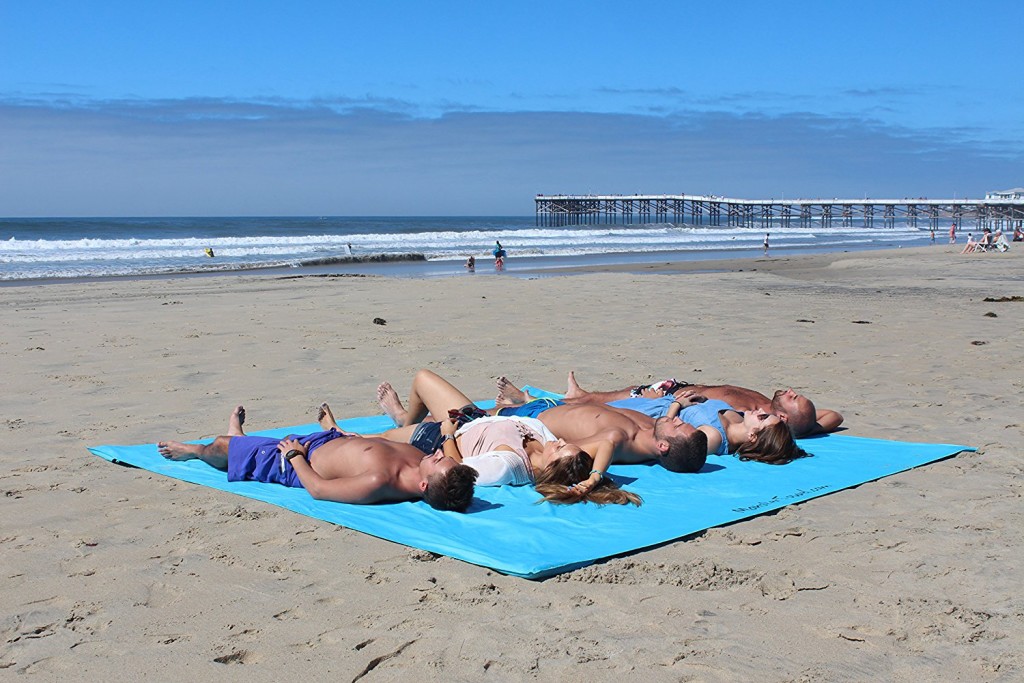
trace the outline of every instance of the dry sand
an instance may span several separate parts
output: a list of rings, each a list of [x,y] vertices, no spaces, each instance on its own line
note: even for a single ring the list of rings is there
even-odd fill
[[[678,681],[1019,680],[1024,676],[1022,380],[1024,302],[983,303],[983,296],[1024,296],[1024,250],[963,256],[945,247],[729,262],[717,273],[679,273],[695,266],[653,265],[647,275],[607,272],[527,280],[479,275],[448,279],[211,277],[1,287],[3,467],[0,673],[36,673],[36,680],[141,679],[437,681],[514,680]],[[846,416],[847,434],[974,445],[978,451],[544,581],[532,582],[391,543],[247,499],[111,464],[87,453],[85,446],[221,434],[233,405],[245,404],[252,429],[311,421],[316,404],[328,399],[339,417],[376,413],[373,388],[384,378],[402,388],[420,366],[433,368],[479,398],[490,397],[499,373],[558,389],[571,367],[585,386],[604,389],[665,375],[702,383],[731,382],[768,391],[791,385]]]

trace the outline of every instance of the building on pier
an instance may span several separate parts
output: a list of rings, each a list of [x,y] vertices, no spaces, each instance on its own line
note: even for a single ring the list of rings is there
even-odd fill
[[[1024,199],[1024,188],[1019,187],[1008,190],[1000,191],[993,191],[986,193],[985,200],[1019,200]]]

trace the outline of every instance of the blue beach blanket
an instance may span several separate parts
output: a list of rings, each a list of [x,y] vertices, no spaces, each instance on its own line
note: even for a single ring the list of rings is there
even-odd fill
[[[422,501],[365,506],[316,501],[305,490],[252,482],[227,482],[225,474],[199,461],[174,462],[163,459],[153,444],[120,446],[111,445],[88,448],[92,453],[109,461],[135,466],[162,475],[256,499],[392,541],[530,579],[539,579],[591,564],[596,560],[645,548],[887,476],[974,448],[959,445],[904,442],[835,435],[799,440],[800,445],[815,456],[779,466],[740,461],[733,457],[711,457],[700,474],[676,475],[654,465],[613,465],[608,472],[619,484],[644,497],[643,507],[535,504],[539,497],[531,487],[477,487],[473,507],[465,514],[435,511]],[[342,429],[374,434],[394,426],[384,415],[340,421]],[[310,424],[251,433],[276,437],[318,431],[318,425]],[[555,395],[527,386],[532,395]]]

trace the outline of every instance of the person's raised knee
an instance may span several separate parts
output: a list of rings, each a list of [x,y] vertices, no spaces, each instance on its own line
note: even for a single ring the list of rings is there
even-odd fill
[[[436,373],[426,368],[422,368],[416,372],[414,379],[414,383],[420,383],[436,381],[440,377]]]

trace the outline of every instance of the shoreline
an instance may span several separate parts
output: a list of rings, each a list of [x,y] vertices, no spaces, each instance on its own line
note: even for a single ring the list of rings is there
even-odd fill
[[[404,254],[385,257],[380,256],[332,258],[323,263],[313,263],[296,266],[273,266],[224,270],[195,271],[143,274],[0,280],[0,289],[10,287],[118,281],[143,281],[188,278],[249,277],[257,276],[278,277],[352,276],[363,277],[393,277],[418,279],[466,276],[529,278],[590,273],[681,273],[729,271],[751,269],[755,263],[770,267],[781,261],[813,259],[837,259],[856,258],[862,255],[921,250],[923,254],[938,249],[949,252],[963,247],[937,243],[933,245],[909,247],[877,247],[836,250],[826,248],[774,249],[765,257],[759,249],[736,252],[721,250],[666,252],[617,252],[570,257],[554,256],[509,258],[503,271],[496,271],[490,261],[478,260],[476,272],[467,272],[462,261],[450,260],[427,260],[416,254]]]

